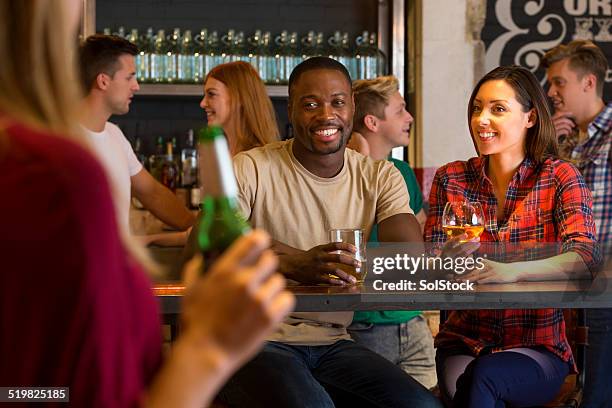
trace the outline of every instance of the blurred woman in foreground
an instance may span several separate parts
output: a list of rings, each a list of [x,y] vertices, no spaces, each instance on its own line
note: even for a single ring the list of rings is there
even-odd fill
[[[81,0],[0,0],[0,196],[0,224],[4,238],[0,240],[0,355],[0,385],[68,387],[72,406],[205,406],[228,377],[259,348],[264,338],[293,306],[293,296],[284,290],[284,281],[276,272],[276,258],[267,249],[269,238],[261,231],[242,238],[215,264],[205,278],[197,279],[188,289],[183,307],[184,329],[164,362],[161,357],[161,332],[157,304],[150,290],[151,283],[143,272],[139,249],[119,235],[108,184],[101,166],[88,151],[76,125],[75,104],[80,100],[73,56]],[[194,276],[199,265],[194,260],[186,271]]]

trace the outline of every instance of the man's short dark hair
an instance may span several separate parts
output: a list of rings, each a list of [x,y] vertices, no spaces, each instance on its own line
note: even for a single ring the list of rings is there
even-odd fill
[[[105,73],[113,77],[116,72],[120,69],[119,61],[119,57],[126,54],[134,56],[138,54],[138,48],[134,44],[123,38],[118,36],[97,34],[88,37],[80,46],[79,57],[82,84],[86,93],[88,93],[97,76],[101,73]]]
[[[545,53],[541,61],[541,65],[544,69],[548,69],[552,64],[565,59],[569,59],[569,65],[571,69],[578,73],[580,78],[587,74],[594,74],[597,79],[597,95],[602,97],[606,72],[608,68],[608,64],[607,59],[600,48],[592,42],[587,40],[575,40],[565,44],[559,45]]]
[[[291,98],[291,92],[294,85],[305,72],[322,69],[335,70],[342,73],[348,81],[349,87],[353,84],[349,73],[345,66],[339,62],[329,57],[313,57],[308,59],[307,59],[296,66],[290,74],[289,83],[289,95]]]

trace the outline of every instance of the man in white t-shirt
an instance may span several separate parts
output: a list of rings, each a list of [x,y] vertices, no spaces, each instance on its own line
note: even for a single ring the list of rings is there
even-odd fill
[[[368,236],[374,223],[378,223],[380,242],[422,242],[419,225],[410,208],[406,186],[398,170],[387,161],[375,161],[345,147],[351,131],[354,107],[350,76],[342,64],[327,57],[315,57],[302,62],[292,72],[289,83],[289,116],[296,137],[292,140],[273,143],[238,154],[233,160],[239,189],[238,202],[241,210],[254,227],[266,230],[274,240],[273,248],[279,255],[279,271],[288,278],[300,282],[339,285],[355,284],[355,278],[338,268],[338,263],[356,266],[353,258],[333,251],[349,249],[347,243],[328,243],[330,228],[362,228]],[[304,312],[292,314],[269,340],[262,351],[231,378],[219,395],[222,400],[232,407],[324,407],[343,406],[366,407],[442,407],[436,398],[401,369],[372,351],[351,341],[346,329],[352,318],[353,312]]]
[[[91,142],[92,147],[105,168],[113,189],[118,221],[121,227],[129,231],[129,218],[130,198],[132,194],[142,203],[144,207],[165,223],[180,230],[185,230],[192,226],[195,220],[194,216],[172,192],[153,178],[137,159],[129,143],[119,128],[108,121],[111,115],[120,115],[128,113],[130,104],[135,92],[140,89],[135,75],[135,56],[138,51],[135,45],[119,36],[94,35],[87,38],[80,48],[80,60],[83,83],[87,93],[84,103],[85,111],[82,120],[82,125]]]

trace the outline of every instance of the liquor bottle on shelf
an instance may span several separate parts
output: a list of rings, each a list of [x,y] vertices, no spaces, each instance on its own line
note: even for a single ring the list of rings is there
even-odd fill
[[[181,37],[179,28],[174,28],[172,35],[169,36],[167,40],[167,50],[165,59],[166,77],[166,82],[170,83],[174,83],[178,82],[178,60],[181,50]]]
[[[287,69],[287,56],[289,52],[289,35],[287,31],[283,30],[280,35],[275,38],[275,43],[277,47],[275,52],[276,64],[277,77],[275,82],[278,83],[283,84],[287,83],[289,76]]]
[[[340,46],[341,44],[342,53],[340,61],[346,67],[350,74],[351,78],[357,78],[357,71],[355,55],[351,49],[350,44],[349,34],[346,32],[342,34]]]
[[[139,40],[138,31],[137,29],[132,29],[131,28],[130,33],[126,39],[135,45],[137,45]]]
[[[148,165],[147,167],[152,176],[158,181],[161,181],[161,164],[163,160],[164,152],[164,146],[165,146],[163,137],[159,136],[156,141],[155,152],[148,157]]]
[[[156,148],[155,155],[161,156],[164,152],[164,144],[165,146],[164,138],[161,136],[159,136],[156,141]]]
[[[341,57],[342,52],[341,45],[341,35],[340,31],[336,31],[333,36],[328,38],[329,51],[329,57],[335,59],[339,61]]]
[[[221,37],[221,63],[228,63],[233,61],[235,57],[235,30],[229,29],[227,33]]]
[[[370,41],[369,41],[372,52],[376,54],[376,68],[377,76],[386,75],[387,69],[386,67],[387,61],[385,54],[378,48],[377,37],[376,33],[370,33]]]
[[[121,26],[120,26],[117,31],[112,34],[118,36],[126,39],[126,34],[125,27]]]
[[[311,30],[307,34],[306,36],[301,39],[302,49],[302,61],[312,57],[316,55],[315,50],[316,40],[316,36],[315,32]]]
[[[160,182],[175,193],[178,182],[178,178],[179,174],[178,170],[178,166],[174,158],[172,142],[166,142],[166,154],[163,158],[161,163],[161,167]]]
[[[181,151],[181,185],[186,188],[188,188],[196,182],[197,172],[197,152],[194,143],[194,133],[191,128],[188,133],[185,147]]]
[[[182,83],[191,83],[195,82],[194,67],[194,62],[195,58],[194,51],[194,45],[191,30],[185,30],[181,43],[177,69],[178,77],[178,81]]]
[[[351,67],[354,64],[350,63],[353,58],[352,54],[348,46],[348,33],[343,34],[339,31],[336,31],[333,36],[328,39],[328,43],[330,47],[329,56],[334,59],[343,64],[348,71],[352,78],[354,78]]]
[[[266,73],[266,69],[263,56],[264,52],[262,49],[262,35],[261,30],[255,30],[254,34],[247,39],[248,47],[248,53],[249,61],[258,73],[261,79],[265,82]]]
[[[272,34],[268,31],[263,33],[262,37],[261,44],[263,63],[265,71],[264,77],[262,76],[263,81],[268,84],[276,84],[279,80],[277,69],[276,55],[273,49]]]
[[[211,70],[218,65],[224,62],[223,59],[221,47],[219,40],[217,31],[212,31],[208,37],[208,52],[205,58],[205,65],[206,71],[205,75]]]
[[[327,49],[327,46],[325,42],[325,37],[323,32],[318,32],[316,36],[315,45],[314,56],[327,56],[329,53]]]
[[[181,151],[180,164],[181,162],[181,186],[188,192],[189,200],[189,204],[191,208],[198,208],[200,201],[200,189],[197,178],[198,173],[197,168],[198,164],[197,155],[197,151],[194,144],[194,132],[191,128],[188,133],[185,147]]]
[[[207,166],[200,166],[200,176],[203,188],[202,214],[199,221],[198,238],[198,246],[203,255],[203,271],[207,270],[217,257],[224,251],[239,237],[249,231],[250,227],[239,212],[237,201],[237,185],[233,170],[228,146],[222,128],[217,126],[211,126],[200,131],[199,138],[199,158]]]
[[[166,61],[167,43],[164,29],[160,29],[155,37],[153,54],[151,56],[151,80],[156,83],[161,83],[166,82],[166,76],[167,72],[166,67]]]
[[[193,210],[201,210],[202,206],[201,192],[202,190],[201,186],[199,182],[199,176],[197,176],[195,181],[189,190],[189,208]]]
[[[237,61],[250,62],[248,54],[247,45],[246,47],[245,41],[244,32],[240,31],[235,35],[234,41],[233,54],[231,58],[232,61]]]
[[[153,29],[148,27],[147,33],[136,40],[136,44],[139,50],[139,52],[136,58],[137,80],[140,82],[151,82],[151,56],[153,52]]]
[[[208,70],[206,66],[206,59],[208,44],[208,34],[207,29],[203,28],[196,36],[194,40],[195,47],[194,45],[193,72],[193,76],[194,82],[198,83],[202,83],[204,78],[207,74]]]
[[[374,78],[378,75],[377,68],[377,54],[372,48],[369,43],[370,40],[368,31],[363,31],[362,35],[356,38],[356,51],[357,73],[359,79],[370,79]]]
[[[131,29],[127,39],[129,41],[133,44],[140,49],[140,41],[137,29]],[[137,80],[140,80],[141,74],[140,70],[141,60],[141,56],[139,52],[135,57],[136,76]]]
[[[171,139],[171,141],[173,152],[174,154],[173,159],[177,164],[180,163],[180,156],[179,152],[177,148],[177,139],[174,135]]]
[[[290,74],[293,70],[302,60],[302,56],[299,47],[298,32],[292,32],[289,36],[286,51],[286,81],[288,82]]]
[[[107,27],[103,28],[103,32],[102,30],[103,35],[112,35],[112,31],[111,28]]]

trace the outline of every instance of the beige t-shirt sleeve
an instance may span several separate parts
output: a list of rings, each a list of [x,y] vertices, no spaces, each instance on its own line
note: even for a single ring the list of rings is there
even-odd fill
[[[410,201],[408,191],[404,180],[398,169],[389,162],[383,162],[384,164],[380,171],[379,176],[377,180],[380,193],[376,213],[376,224],[392,216],[403,213],[414,214],[410,206]]]
[[[234,157],[233,162],[234,170],[237,182],[238,190],[238,194],[237,201],[241,212],[245,219],[250,220],[253,206],[257,189],[257,172],[252,158],[245,154],[239,154]]]

